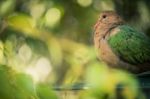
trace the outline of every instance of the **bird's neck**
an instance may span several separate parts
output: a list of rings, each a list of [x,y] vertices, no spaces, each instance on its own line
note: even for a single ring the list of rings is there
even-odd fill
[[[98,27],[97,28],[95,31],[94,36],[95,38],[104,39],[110,36],[111,35],[111,31],[114,31],[117,27],[121,25],[122,24],[109,24],[111,25],[104,26],[102,25]]]
[[[100,48],[100,44],[101,40],[104,40],[108,38],[106,37],[109,37],[111,31],[115,29],[116,28],[118,28],[116,27],[120,25],[113,26],[115,25],[110,25],[108,26],[99,26],[95,29],[94,38],[94,42],[95,48]]]
[[[105,33],[105,34],[104,38],[107,39],[112,36],[120,32],[117,32],[121,30],[118,28],[121,24],[116,24],[114,25],[113,25],[108,29],[107,30]]]

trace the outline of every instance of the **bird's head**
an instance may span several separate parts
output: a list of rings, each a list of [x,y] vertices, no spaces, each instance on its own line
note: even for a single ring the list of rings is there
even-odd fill
[[[123,19],[115,12],[113,11],[104,11],[100,14],[99,18],[94,27],[94,29],[101,28],[105,29],[106,28],[110,28],[116,25],[119,25],[124,23]]]

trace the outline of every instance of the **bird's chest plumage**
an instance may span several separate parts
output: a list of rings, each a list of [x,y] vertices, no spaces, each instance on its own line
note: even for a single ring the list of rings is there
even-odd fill
[[[108,64],[112,66],[116,66],[118,63],[119,59],[113,52],[110,47],[108,43],[105,39],[101,39],[99,42],[99,46],[98,51],[99,55],[97,56],[99,57]]]
[[[97,50],[99,59],[100,59],[108,64],[112,66],[116,66],[119,62],[119,58],[114,54],[111,48],[108,43],[106,38],[103,38],[103,35],[98,35],[96,36],[95,34],[94,42],[96,50]],[[116,29],[113,33],[113,30],[111,35],[115,35],[116,31]],[[102,32],[101,34],[103,34]]]

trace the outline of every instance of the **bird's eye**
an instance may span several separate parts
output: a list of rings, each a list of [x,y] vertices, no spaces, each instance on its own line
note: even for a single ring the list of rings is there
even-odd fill
[[[102,18],[106,18],[108,16],[104,15],[103,14]]]

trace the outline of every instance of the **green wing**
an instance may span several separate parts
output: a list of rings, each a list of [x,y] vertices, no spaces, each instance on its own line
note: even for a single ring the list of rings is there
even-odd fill
[[[138,64],[147,63],[149,62],[150,64],[150,39],[143,33],[138,32],[132,28],[126,25],[121,25],[123,26],[119,26],[120,30],[119,32],[112,36],[108,39],[108,42],[115,54],[117,54],[122,60],[131,64]]]

